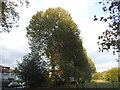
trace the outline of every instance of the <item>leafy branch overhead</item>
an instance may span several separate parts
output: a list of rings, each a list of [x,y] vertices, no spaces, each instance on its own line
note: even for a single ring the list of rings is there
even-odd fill
[[[0,1],[1,7],[0,9],[1,13],[0,19],[1,17],[0,24],[0,29],[1,27],[0,33],[3,32],[10,32],[13,26],[19,27],[18,26],[20,25],[17,25],[17,20],[18,22],[20,15],[19,17],[19,12],[17,10],[18,7],[22,7],[24,4],[27,8],[29,4],[28,0],[18,0],[15,2],[11,0],[2,0],[4,1]]]
[[[119,1],[109,0],[102,0],[104,1],[98,3],[103,6],[102,7],[102,8],[105,13],[106,11],[107,16],[103,17],[103,16],[98,18],[95,14],[94,19],[94,21],[97,21],[98,20],[104,23],[108,23],[108,29],[103,32],[101,36],[98,37],[99,41],[98,40],[99,50],[103,52],[105,50],[109,50],[112,46],[114,50],[119,50],[120,48],[120,37],[119,39],[120,31],[120,1],[118,0]],[[115,51],[113,51],[113,54],[115,54]]]

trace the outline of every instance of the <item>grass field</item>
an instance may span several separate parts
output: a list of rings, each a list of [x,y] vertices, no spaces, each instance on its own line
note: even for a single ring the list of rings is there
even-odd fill
[[[110,81],[102,80],[91,80],[91,82],[101,83],[102,82],[103,83],[108,82]]]
[[[82,84],[80,84],[79,83],[78,88],[118,88],[118,83],[86,83]],[[77,88],[77,85],[75,84],[71,85],[66,85],[59,87],[62,88]]]
[[[87,82],[83,84],[79,84],[78,87],[76,84],[72,84],[61,86],[59,87],[62,88],[118,88],[118,82],[110,82],[102,80],[92,80],[91,82]]]
[[[91,82],[87,82],[83,84],[77,84],[79,85],[73,84],[69,84],[57,87],[53,88],[45,88],[47,87],[42,88],[40,87],[36,88],[32,88],[26,89],[28,88],[22,89],[18,88],[14,88],[8,89],[10,88],[6,89],[8,88],[4,89],[5,90],[118,90],[118,82],[110,82],[103,80],[92,80]],[[120,83],[119,84],[120,86]]]

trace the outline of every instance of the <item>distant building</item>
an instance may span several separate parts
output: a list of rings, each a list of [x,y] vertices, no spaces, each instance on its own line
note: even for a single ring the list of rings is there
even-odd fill
[[[18,80],[19,79],[16,75],[14,71],[14,69],[10,69],[10,67],[7,67],[0,65],[0,77],[2,81],[2,82],[9,81]]]

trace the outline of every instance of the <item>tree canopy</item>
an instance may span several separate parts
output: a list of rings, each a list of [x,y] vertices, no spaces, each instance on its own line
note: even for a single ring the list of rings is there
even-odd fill
[[[118,82],[118,77],[119,73],[118,69],[119,70],[117,67],[113,67],[115,68],[112,68],[102,72],[97,72],[92,75],[92,79],[95,80],[104,80],[112,82]]]
[[[44,13],[43,11],[37,12],[37,14],[33,15],[32,19],[31,19],[28,27],[27,28],[27,37],[29,41],[30,47],[32,52],[38,52],[40,56],[44,57],[48,62],[51,69],[49,70],[51,73],[51,77],[55,79],[56,78],[62,78],[68,80],[70,76],[71,77],[75,77],[73,78],[77,80],[81,77],[83,77],[86,79],[90,79],[91,75],[91,68],[94,72],[95,70],[95,66],[93,65],[90,66],[90,64],[93,64],[91,60],[86,54],[85,48],[84,48],[82,44],[82,40],[80,36],[79,37],[80,31],[75,23],[72,19],[71,15],[65,10],[59,7],[57,8],[51,8],[47,9]]]
[[[93,74],[92,77],[93,80],[102,80],[103,78],[102,73],[98,72],[97,72]]]
[[[25,81],[27,85],[32,86],[30,87],[42,86],[46,84],[47,84],[48,80],[48,76],[47,73],[48,75],[47,67],[45,61],[43,61],[40,57],[38,53],[30,53],[28,54],[24,56],[23,55],[22,62],[23,63],[18,63],[18,74],[21,79]]]
[[[119,71],[118,73],[118,68],[112,68],[103,72],[104,79],[105,79],[112,82],[118,82],[118,75]]]

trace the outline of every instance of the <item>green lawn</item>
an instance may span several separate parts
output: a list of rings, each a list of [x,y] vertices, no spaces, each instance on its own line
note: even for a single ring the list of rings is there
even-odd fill
[[[108,82],[110,81],[102,80],[91,80],[91,82],[101,83],[102,82],[103,83]]]
[[[114,83],[102,80],[92,80],[91,82],[87,82],[83,84],[79,84],[78,87],[79,88],[84,88],[82,87],[87,88],[118,88],[118,82],[112,82]],[[70,85],[65,85],[58,87],[61,88],[77,88],[77,85],[75,84],[68,84]]]

